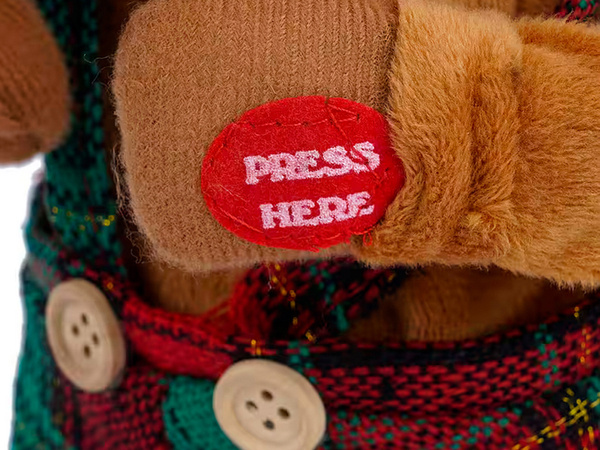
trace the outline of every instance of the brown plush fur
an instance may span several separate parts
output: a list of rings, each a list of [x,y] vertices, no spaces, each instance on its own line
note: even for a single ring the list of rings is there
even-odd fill
[[[373,233],[374,245],[363,249],[361,256],[382,264],[440,262],[450,264],[472,263],[474,253],[479,257],[479,262],[490,262],[508,248],[505,227],[515,221],[510,205],[519,128],[518,108],[513,77],[520,71],[520,40],[514,27],[506,17],[493,11],[474,12],[428,3],[406,2],[400,13],[401,34],[392,68],[389,114],[395,148],[406,168],[407,181],[396,202],[389,207],[384,221]]]
[[[438,266],[415,272],[403,288],[394,296],[386,299],[382,308],[374,317],[359,323],[351,333],[355,338],[376,340],[385,338],[435,340],[440,339],[459,339],[477,336],[515,325],[536,321],[579,299],[582,294],[560,291],[543,281],[524,278],[495,270],[488,272],[472,269],[461,269]],[[165,309],[178,312],[201,313],[226,296],[236,275],[214,274],[194,276],[182,270],[174,269],[159,261],[152,260],[137,266],[149,299]],[[102,30],[118,30],[128,11],[119,0],[111,0],[104,8],[104,17],[108,21]],[[514,3],[490,1],[476,4],[482,7],[498,7],[515,16],[525,10],[539,8],[542,3],[534,1]],[[116,36],[106,36],[106,55],[110,55]],[[107,127],[113,127],[112,116],[108,116]],[[114,146],[109,142],[109,150]],[[548,9],[548,1],[544,7]]]
[[[375,235],[375,245],[360,250],[363,256],[378,263],[437,261],[448,263],[497,264],[512,270],[569,282],[595,283],[598,248],[597,228],[598,218],[598,85],[600,49],[597,29],[548,21],[509,22],[505,16],[409,2],[401,4],[399,41],[392,67],[391,109],[398,151],[413,170],[409,186]],[[359,322],[350,334],[358,339],[440,340],[475,337],[515,325],[537,321],[582,298],[580,291],[560,291],[545,281],[512,275],[503,271],[433,266],[414,272],[398,293],[386,299],[374,316]],[[37,151],[50,150],[63,135],[68,123],[67,75],[58,51],[37,12],[28,1],[0,0],[0,28],[3,38],[0,61],[10,61],[0,73],[0,162],[20,160]],[[371,55],[375,73],[363,73],[365,79],[354,84],[344,77],[347,67],[329,79],[303,78],[303,67],[271,67],[272,73],[253,67],[252,87],[235,85],[244,103],[233,103],[227,117],[214,117],[202,145],[231,117],[268,99],[311,92],[311,82],[320,93],[348,96],[381,109],[387,89],[386,55],[392,60],[391,39],[397,24],[394,2],[385,0],[370,24],[381,26],[381,33],[373,44],[375,57],[367,46],[353,56],[359,59]],[[131,268],[140,275],[147,300],[170,311],[197,314],[226,299],[242,271],[215,272],[199,276],[158,262],[132,263]],[[131,8],[143,1],[108,0],[101,5],[102,52],[108,57],[115,51],[117,35]],[[452,0],[465,6],[500,10],[512,15],[549,13],[554,5],[546,0]],[[219,234],[226,246],[233,245],[239,253],[238,265],[257,259],[303,256],[253,249],[246,260],[245,246],[227,241],[232,237]],[[113,150],[117,140],[111,109],[106,110],[107,151]],[[299,47],[283,58],[304,57],[305,64],[323,60],[322,47],[314,54],[299,55]],[[226,77],[214,80],[221,88],[208,94],[222,97],[236,71],[226,71]],[[395,221],[409,199],[407,223]],[[260,73],[273,76],[262,84],[253,85]],[[109,81],[110,64],[102,68],[102,79]],[[222,259],[220,264],[234,263],[235,252]],[[296,78],[275,78],[289,69]],[[151,204],[154,194],[151,189],[143,192]],[[157,104],[157,114],[169,111]],[[323,78],[324,63],[316,67]],[[173,173],[185,163],[168,168]],[[209,25],[214,15],[203,17]],[[182,43],[194,41],[187,35]],[[338,75],[340,83],[331,82]]]
[[[484,9],[482,10],[489,9],[503,12],[512,16],[516,16],[518,12],[518,5],[521,3],[533,3],[533,0],[526,2],[520,2],[517,0],[436,0],[440,3],[445,3],[452,6],[461,6],[471,10]]]
[[[0,0],[0,164],[21,161],[39,152],[51,151],[64,136],[69,124],[69,102],[68,75],[58,48],[33,2],[20,0]]]
[[[439,266],[433,266],[414,271],[398,292],[384,299],[381,305],[373,315],[356,323],[349,333],[350,337],[358,340],[373,341],[395,340],[410,341],[434,341],[471,339],[525,324],[538,322],[582,300],[585,295],[580,291],[558,290],[545,280],[515,276],[498,269],[483,271],[466,268],[455,268]]]
[[[165,266],[152,263],[145,263],[138,266],[139,274],[143,280],[144,298],[155,306],[171,312],[190,314],[201,314],[227,299],[232,292],[234,286],[241,278],[246,270],[232,270],[224,272],[216,272],[208,274],[192,274]]]
[[[549,278],[561,283],[580,283],[591,286],[600,282],[600,182],[600,28],[557,21],[525,20],[515,23],[499,13],[488,11],[479,13],[423,2],[407,2],[400,12],[400,27],[403,31],[392,66],[390,112],[395,147],[407,170],[407,183],[380,226],[373,231],[373,245],[361,248],[360,257],[377,264],[425,263],[497,265],[511,271]]]
[[[525,42],[533,23],[516,23],[490,8],[498,7],[517,15],[525,8],[549,9],[547,3],[528,2],[525,6],[508,1],[463,0],[459,2],[489,8],[480,12],[432,3],[402,3],[395,58],[391,57],[390,39],[397,29],[393,3],[353,0],[353,7],[340,1],[336,10],[319,2],[251,3],[218,1],[183,3],[155,0],[136,11],[123,36],[117,58],[114,87],[117,101],[117,112],[123,133],[122,158],[132,214],[159,259],[193,272],[248,266],[257,262],[308,258],[316,255],[261,247],[243,241],[222,228],[208,212],[197,186],[201,160],[208,145],[223,127],[242,112],[267,101],[290,96],[312,94],[340,95],[382,109],[387,88],[387,59],[395,61],[391,73],[390,119],[398,129],[397,148],[409,171],[408,182],[384,224],[374,232],[376,246],[358,250],[357,255],[375,263],[501,264],[503,268],[564,280],[561,274],[516,265],[516,258],[500,261],[522,243],[511,239],[531,239],[521,217],[515,217],[513,189],[518,170],[526,164],[519,155],[528,144],[545,153],[545,147],[519,142],[523,134],[537,134],[536,118],[528,116],[523,102],[530,98],[521,89],[538,89],[522,84],[536,73],[551,73],[543,82],[555,84],[551,69],[542,61],[525,65],[523,59],[536,52],[536,44]],[[595,100],[587,98],[596,83],[592,71],[584,81],[577,74],[581,64],[572,57],[567,76],[558,84],[578,86],[579,95],[586,96],[589,108],[597,110]],[[586,28],[563,24],[552,28],[559,40],[577,40]],[[542,90],[556,93],[538,112],[570,102],[568,91]],[[330,34],[332,20],[341,25],[362,24],[361,32]],[[319,256],[345,254],[346,248],[333,248]],[[296,16],[308,17],[303,28],[294,27]],[[563,120],[568,124],[579,111],[571,109]],[[559,156],[553,170],[539,169],[554,174],[561,169]],[[541,239],[555,239],[549,230]],[[535,25],[552,27],[552,20]],[[189,40],[202,28],[201,38]],[[597,142],[595,131],[590,127],[590,137]],[[392,241],[403,242],[401,251]],[[281,37],[268,27],[283,31]],[[530,186],[523,185],[522,192],[530,192]],[[367,34],[378,37],[365,42]],[[579,281],[577,275],[565,281]],[[568,179],[559,189],[569,187]]]

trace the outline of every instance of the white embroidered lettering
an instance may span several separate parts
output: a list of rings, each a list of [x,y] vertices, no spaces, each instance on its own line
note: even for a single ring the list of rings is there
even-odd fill
[[[301,200],[297,201],[291,202],[292,222],[292,226],[296,227],[311,226],[315,226],[319,224],[319,218],[318,216],[311,219],[306,219],[306,217],[311,215],[312,211],[311,209],[315,207],[315,203],[311,200]]]
[[[325,167],[320,170],[323,174],[332,177],[345,175],[354,169],[354,164],[351,159],[347,157],[347,152],[344,147],[340,146],[326,150],[323,155],[323,159],[328,163],[335,166],[336,165],[340,167]]]
[[[376,169],[380,164],[380,156],[374,152],[374,146],[369,142],[366,142],[354,145],[354,150],[360,153],[363,157],[367,159],[367,163],[370,170]]]
[[[279,219],[279,228],[284,228],[293,226],[290,217],[290,203],[286,202],[277,203],[276,211],[273,210],[273,204],[266,204],[260,205],[261,215],[262,215],[263,229],[269,229],[276,228],[277,226],[274,219]]]
[[[297,160],[296,171],[292,179],[296,179],[303,180],[301,179],[320,178],[317,171],[311,173],[310,168],[317,167],[320,155],[317,150],[313,150],[309,151],[300,151],[296,152],[295,156]]]
[[[373,205],[367,206],[372,197],[367,191],[348,195],[345,199],[338,197],[327,197],[318,199],[316,203],[310,199],[279,203],[275,206],[269,203],[260,205],[264,229],[315,226],[322,224],[329,224],[333,222],[340,222],[355,218],[372,214],[375,210]],[[279,224],[275,223],[275,219],[279,220]]]
[[[258,184],[259,178],[268,175],[271,171],[269,160],[261,156],[250,156],[243,159],[246,167],[246,184],[251,185]]]
[[[266,158],[262,156],[249,156],[244,158],[246,170],[246,185],[256,185],[270,174],[270,182],[279,182],[285,180],[319,179],[325,177],[333,177],[342,176],[352,172],[357,174],[376,169],[380,164],[380,157],[375,151],[374,145],[368,141],[355,145],[350,153],[342,146],[336,146],[328,149],[321,154],[317,150],[299,151],[294,154],[284,153],[273,154]],[[316,169],[319,165],[319,161],[325,162],[322,168]]]
[[[370,200],[370,196],[368,192],[361,192],[354,194],[350,194],[347,199],[349,212],[348,214],[352,217],[363,216],[372,214],[374,211],[374,206],[372,205],[366,208],[363,208],[368,202]]]
[[[347,206],[347,202],[338,197],[328,197],[324,198],[320,198],[318,202],[320,210],[320,223],[325,224],[331,223],[334,221],[344,221],[351,217],[345,213]]]
[[[286,179],[290,180],[295,178],[297,164],[295,156],[288,153],[281,153],[279,154],[269,155],[269,160],[271,172],[271,182],[278,182]]]

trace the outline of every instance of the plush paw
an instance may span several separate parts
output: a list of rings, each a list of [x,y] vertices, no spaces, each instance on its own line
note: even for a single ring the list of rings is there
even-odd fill
[[[392,67],[389,115],[394,145],[405,166],[408,181],[381,224],[373,230],[371,246],[360,246],[360,257],[377,264],[419,264],[435,262],[447,265],[497,265],[511,271],[550,278],[556,281],[594,285],[600,282],[600,240],[597,230],[600,223],[600,49],[600,27],[549,19],[523,19],[516,21],[494,11],[475,12],[427,2],[406,2],[400,13],[401,38]]]

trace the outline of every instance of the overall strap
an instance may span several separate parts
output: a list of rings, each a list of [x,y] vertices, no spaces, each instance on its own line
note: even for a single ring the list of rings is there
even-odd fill
[[[38,3],[64,53],[70,72],[70,80],[73,106],[71,132],[66,142],[60,147],[45,157],[46,174],[42,192],[42,205],[59,242],[71,252],[82,257],[83,261],[102,259],[106,261],[106,265],[114,265],[120,256],[121,250],[116,228],[116,197],[104,151],[102,86],[99,80],[99,68],[97,62],[99,45],[98,28],[98,4],[96,0],[39,0]]]

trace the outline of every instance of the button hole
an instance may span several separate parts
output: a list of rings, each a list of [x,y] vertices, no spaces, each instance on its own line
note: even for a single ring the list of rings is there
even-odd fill
[[[82,314],[81,317],[81,322],[85,325],[89,324],[88,323],[88,318],[86,314]]]
[[[267,419],[267,420],[263,422],[264,427],[269,430],[273,430],[275,429],[275,425],[274,422],[269,419]]]
[[[261,397],[266,401],[272,401],[273,399],[273,395],[270,391],[264,390],[261,393]]]
[[[87,345],[85,345],[83,350],[86,358],[90,358],[91,354],[91,350],[89,346]]]
[[[72,334],[76,336],[80,335],[79,334],[79,327],[78,329],[77,325],[73,325],[72,328]]]
[[[290,417],[290,412],[285,408],[279,408],[278,411],[278,415],[283,419],[289,419]]]
[[[247,401],[246,404],[246,409],[251,412],[254,412],[258,410],[258,408],[256,404],[252,401]]]
[[[92,336],[92,340],[94,344],[94,345],[99,346],[99,339],[97,335],[97,334],[94,333]]]

